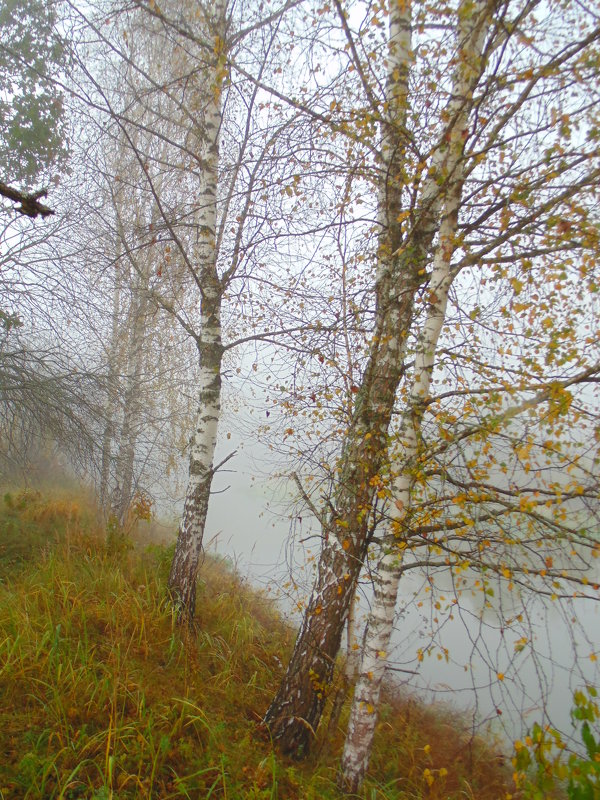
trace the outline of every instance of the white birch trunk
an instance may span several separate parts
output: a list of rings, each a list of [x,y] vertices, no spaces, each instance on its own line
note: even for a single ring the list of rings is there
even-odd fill
[[[347,638],[345,674],[346,679],[349,683],[353,683],[356,677],[359,664],[359,643],[357,637],[356,613],[357,599],[355,596],[349,608],[347,626]]]
[[[428,311],[418,339],[412,385],[400,426],[402,445],[402,461],[392,485],[393,498],[390,529],[383,546],[383,551],[378,565],[374,596],[365,633],[359,678],[356,686],[340,772],[340,784],[346,791],[357,792],[368,766],[377,718],[377,711],[394,620],[401,570],[401,553],[397,546],[403,535],[403,521],[409,507],[412,487],[411,462],[418,453],[421,421],[425,401],[428,397],[438,341],[444,322],[449,292],[453,279],[451,264],[462,188],[464,131],[467,125],[474,80],[480,73],[482,50],[489,24],[489,18],[483,3],[478,3],[468,15],[463,7],[459,9],[459,57],[453,80],[453,91],[448,110],[455,121],[447,147],[434,161],[449,176],[446,186],[444,207],[427,295]],[[433,194],[424,198],[426,204],[432,202]]]
[[[133,207],[135,214],[133,223],[138,230],[144,226],[144,217],[139,198],[131,194],[126,197],[123,185],[119,181],[111,195],[115,221],[115,282],[113,290],[113,305],[108,360],[109,372],[108,376],[109,394],[106,405],[106,422],[103,437],[100,494],[104,513],[116,518],[123,526],[133,491],[134,462],[141,407],[141,379],[147,322],[149,266],[141,267],[130,251],[127,240],[127,233],[132,224],[129,212]],[[127,170],[129,152],[126,141],[122,136],[119,141],[113,168],[118,174]],[[127,302],[129,307],[126,321],[120,321]],[[120,411],[121,423],[117,441],[117,416]],[[133,268],[133,272],[126,270],[127,261]],[[118,440],[116,456],[112,449]],[[124,291],[126,283],[129,291]],[[124,384],[120,380],[125,375]]]
[[[381,125],[381,175],[378,200],[378,219],[382,233],[380,237],[380,250],[377,265],[377,280],[379,284],[394,268],[394,254],[401,245],[401,228],[398,224],[398,218],[402,210],[402,189],[404,181],[401,173],[404,166],[403,152],[406,139],[403,131],[406,126],[408,105],[408,83],[412,61],[411,0],[402,3],[392,0],[390,6],[388,61],[386,89],[387,93],[387,111]]]
[[[116,402],[117,357],[118,345],[119,318],[121,302],[121,279],[119,262],[117,257],[116,264],[115,282],[113,290],[111,329],[111,334],[108,355],[107,393],[105,402],[104,419],[104,428],[102,438],[102,444],[99,491],[101,508],[104,514],[108,517],[110,504],[110,485],[112,454],[112,444],[115,426],[114,422]]]
[[[382,179],[387,183],[379,198],[382,229],[377,284],[377,314],[370,353],[342,450],[337,488],[332,498],[331,518],[323,522],[323,545],[317,576],[284,678],[264,718],[272,737],[281,751],[296,758],[305,758],[321,718],[348,614],[369,542],[369,516],[374,494],[370,480],[378,474],[387,459],[388,433],[398,387],[403,376],[406,346],[414,315],[414,305],[422,286],[434,237],[438,232],[441,209],[451,183],[439,177],[452,175],[462,150],[467,113],[462,111],[468,104],[469,89],[452,96],[448,106],[453,113],[445,130],[440,154],[434,156],[436,168],[427,179],[423,193],[425,201],[414,214],[415,220],[404,240],[398,218],[402,202],[404,127],[408,102],[406,95],[412,53],[410,45],[410,5],[409,1],[392,4],[390,41],[388,92],[394,99],[388,117],[382,123]],[[478,71],[461,60],[457,70],[469,88]],[[386,141],[386,136],[395,137],[393,146]],[[449,153],[455,153],[453,163]]]
[[[386,538],[376,572],[374,595],[365,633],[359,678],[356,685],[341,767],[343,788],[356,793],[364,776],[370,756],[386,659],[393,627],[400,575],[401,557],[397,548],[396,533],[402,530],[402,521],[409,506],[412,481],[410,470],[403,470],[393,480],[392,491],[394,500],[391,511],[392,531]],[[443,325],[449,289],[452,283],[449,260],[451,254],[455,219],[447,216],[440,228],[441,242],[436,252],[430,288],[436,299],[432,304],[423,329],[416,357],[414,381],[400,429],[403,447],[403,462],[408,465],[418,451],[419,429],[419,406],[427,399],[437,341]]]
[[[115,499],[114,513],[122,527],[126,522],[134,491],[134,464],[141,409],[141,384],[148,306],[148,295],[147,286],[142,285],[145,281],[139,278],[132,299],[128,323],[130,338],[127,355],[127,372],[123,397],[123,416],[119,440],[119,446],[116,459],[116,485],[117,495]]]
[[[376,289],[377,311],[371,349],[342,450],[337,488],[332,498],[331,516],[323,522],[323,545],[316,579],[284,678],[264,720],[280,750],[299,760],[307,755],[330,689],[334,666],[368,545],[370,515],[373,499],[372,478],[379,473],[386,456],[388,432],[398,386],[402,377],[404,353],[413,313],[414,297],[422,280],[420,268],[431,242],[425,235],[416,242],[411,253],[401,252],[401,230],[398,221],[402,200],[402,156],[407,105],[406,91],[412,54],[410,47],[410,4],[394,4],[394,42],[390,44],[389,83],[396,86],[390,94],[394,98],[381,125],[381,190],[379,194],[379,218],[381,225]]]
[[[225,41],[226,0],[219,0],[212,5],[211,28],[216,31],[214,51],[208,59],[203,75],[203,85],[196,86],[202,118],[196,134],[200,158],[203,167],[196,220],[197,238],[193,255],[195,270],[201,293],[200,334],[197,341],[199,355],[198,406],[194,432],[190,441],[189,478],[176,548],[169,579],[169,590],[178,608],[179,621],[193,622],[195,612],[196,581],[200,560],[210,493],[221,403],[221,366],[223,351],[221,332],[221,306],[223,290],[217,271],[216,229],[217,221],[217,189],[219,158],[219,135],[222,115],[221,98],[224,75],[222,47]]]

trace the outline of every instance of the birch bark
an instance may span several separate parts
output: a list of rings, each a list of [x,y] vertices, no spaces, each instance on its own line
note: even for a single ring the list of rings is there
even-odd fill
[[[316,579],[288,667],[278,691],[263,719],[281,751],[298,759],[306,756],[320,720],[331,684],[335,661],[369,543],[370,515],[375,490],[372,479],[379,473],[385,459],[389,427],[397,389],[403,373],[403,357],[413,312],[415,292],[423,281],[421,269],[433,236],[433,226],[428,225],[408,248],[403,248],[398,218],[402,202],[402,175],[408,78],[411,59],[411,5],[393,2],[390,29],[388,83],[388,115],[382,120],[381,179],[379,195],[379,219],[382,230],[379,246],[376,291],[377,314],[369,356],[341,454],[337,488],[331,500],[332,512],[322,523],[323,545]],[[428,215],[435,213],[435,200],[428,210]]]
[[[116,239],[115,280],[108,361],[108,392],[105,428],[103,435],[100,493],[105,512],[114,516],[121,526],[125,524],[134,491],[136,447],[141,426],[144,358],[148,332],[149,283],[152,266],[147,260],[135,257],[128,246],[127,235],[131,222],[125,217],[130,207],[135,208],[135,227],[140,230],[143,225],[142,201],[129,197],[127,207],[120,187],[112,196],[116,222]],[[119,147],[118,169],[125,169],[125,147],[123,143]],[[113,445],[118,432],[118,445],[113,455]],[[118,426],[117,416],[120,412],[121,420]],[[110,492],[111,477],[114,488]]]
[[[119,317],[121,305],[121,278],[117,261],[117,265],[113,290],[111,318],[111,335],[107,360],[108,364],[106,397],[104,407],[104,427],[102,438],[99,494],[101,508],[107,517],[110,509],[110,487],[112,452],[112,445],[115,427],[115,417],[117,401],[116,395],[118,338],[119,326]]]
[[[374,597],[365,632],[359,679],[356,685],[339,778],[340,787],[351,794],[357,792],[362,782],[369,761],[374,735],[382,683],[393,626],[401,571],[401,551],[398,547],[407,536],[405,522],[410,506],[412,482],[412,463],[419,450],[421,420],[425,402],[429,396],[438,340],[444,324],[449,292],[454,278],[451,261],[454,250],[464,171],[463,150],[474,86],[481,73],[483,47],[489,28],[490,4],[482,3],[471,4],[470,0],[458,9],[458,29],[459,47],[448,113],[457,120],[448,141],[444,167],[448,176],[446,196],[427,296],[427,313],[417,341],[413,380],[399,428],[401,447],[401,463],[396,465],[392,489],[391,520],[376,573]]]
[[[121,186],[117,183],[117,187],[112,194],[116,233],[113,246],[115,251],[107,254],[109,258],[114,258],[115,273],[112,300],[110,338],[107,355],[107,379],[106,397],[104,405],[104,427],[102,439],[99,494],[101,507],[107,519],[112,512],[111,503],[111,479],[114,473],[113,443],[117,426],[117,415],[119,392],[118,383],[119,379],[120,319],[123,307],[123,296],[124,292],[122,268],[123,247],[122,224],[120,213],[120,206],[123,201]],[[124,150],[121,142],[117,152],[117,163],[122,164],[124,157]]]
[[[197,77],[194,91],[198,92],[198,104],[202,111],[196,134],[199,158],[203,165],[195,223],[197,236],[192,255],[196,278],[201,294],[200,331],[196,339],[199,357],[198,406],[194,431],[190,441],[189,477],[176,547],[168,583],[170,593],[177,606],[179,622],[191,623],[195,616],[197,571],[199,567],[211,486],[221,404],[221,367],[223,352],[221,329],[221,306],[224,288],[217,271],[216,227],[217,223],[217,192],[219,157],[219,138],[222,116],[221,97],[225,75],[223,46],[226,41],[226,0],[217,0],[207,16],[208,24],[214,43],[213,51],[207,58],[201,74],[202,86]]]
[[[423,328],[417,350],[413,383],[400,429],[403,451],[403,465],[392,485],[391,532],[386,536],[376,572],[374,595],[365,633],[359,678],[356,687],[341,766],[340,784],[343,789],[350,792],[358,791],[368,764],[377,717],[377,709],[393,625],[401,570],[401,558],[397,540],[403,541],[404,521],[409,509],[412,480],[410,468],[411,461],[418,454],[420,415],[423,402],[427,400],[437,341],[443,325],[449,290],[452,282],[449,259],[453,249],[452,241],[455,231],[457,201],[453,212],[450,208],[440,230],[440,241],[434,261],[430,290],[433,301]]]
[[[445,130],[433,154],[417,208],[412,212],[413,223],[404,235],[401,226],[402,188],[407,178],[403,155],[407,139],[405,128],[411,61],[411,3],[390,2],[390,17],[387,98],[388,117],[384,119],[381,153],[382,179],[379,201],[379,218],[384,229],[379,250],[376,291],[377,308],[375,330],[367,364],[341,454],[338,487],[332,499],[332,514],[323,524],[323,545],[316,581],[285,677],[264,718],[273,738],[282,752],[300,759],[307,753],[323,711],[345,623],[370,540],[370,511],[374,497],[373,480],[387,461],[389,426],[405,364],[406,343],[411,329],[416,303],[431,262],[431,247],[440,227],[441,212],[458,181],[456,174],[467,132],[466,125],[472,105],[472,90],[479,76],[480,63],[471,56],[479,52],[485,37],[487,15],[481,9],[491,10],[492,4],[464,2],[459,9],[459,43],[453,90],[448,104]]]
[[[123,401],[123,415],[116,461],[116,495],[113,511],[121,526],[125,524],[134,492],[134,473],[135,453],[140,420],[142,388],[141,384],[148,306],[148,288],[142,276],[138,275],[132,299],[127,329],[130,333],[127,351],[127,371]]]

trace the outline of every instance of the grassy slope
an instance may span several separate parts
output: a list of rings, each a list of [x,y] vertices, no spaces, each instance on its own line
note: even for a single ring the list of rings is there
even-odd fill
[[[207,562],[203,568],[198,595],[199,632],[184,640],[174,626],[171,610],[163,601],[170,553],[163,548],[129,550],[115,538],[108,544],[81,503],[74,499],[24,494],[7,497],[0,512],[0,798],[217,798],[336,799],[335,772],[343,740],[343,729],[328,731],[326,721],[311,761],[297,765],[277,758],[258,723],[275,689],[294,637],[262,596],[245,585],[222,564]],[[370,775],[361,796],[370,800],[451,800],[463,798],[498,800],[506,796],[508,777],[493,747],[469,738],[462,720],[446,710],[423,706],[415,701],[396,699],[384,704]]]

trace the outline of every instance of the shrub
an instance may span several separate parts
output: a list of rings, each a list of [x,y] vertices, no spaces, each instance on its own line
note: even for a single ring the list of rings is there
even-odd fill
[[[578,752],[570,750],[561,734],[548,726],[542,727],[536,723],[525,740],[516,742],[513,763],[515,770],[515,783],[527,800],[547,800],[551,797],[564,797],[565,790],[569,800],[600,800],[600,709],[597,699],[597,689],[588,685],[585,691],[576,690],[571,716],[584,748]]]

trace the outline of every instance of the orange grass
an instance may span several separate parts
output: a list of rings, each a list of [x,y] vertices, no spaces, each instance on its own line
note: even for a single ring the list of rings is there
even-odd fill
[[[165,600],[165,583],[171,552],[163,547],[120,547],[94,530],[93,518],[79,501],[29,495],[12,497],[5,505],[0,527],[9,520],[10,536],[0,532],[2,581],[0,585],[0,798],[84,798],[94,800],[141,798],[204,798],[304,800],[339,797],[334,783],[344,730],[330,730],[326,749],[319,740],[308,763],[293,764],[277,757],[259,723],[280,678],[294,635],[263,596],[251,588],[221,562],[207,559],[199,580],[197,632],[184,635],[175,627],[172,610]],[[493,746],[457,734],[460,720],[451,713],[390,695],[383,709],[370,773],[360,797],[370,800],[458,799],[497,800],[506,796],[509,777]]]

